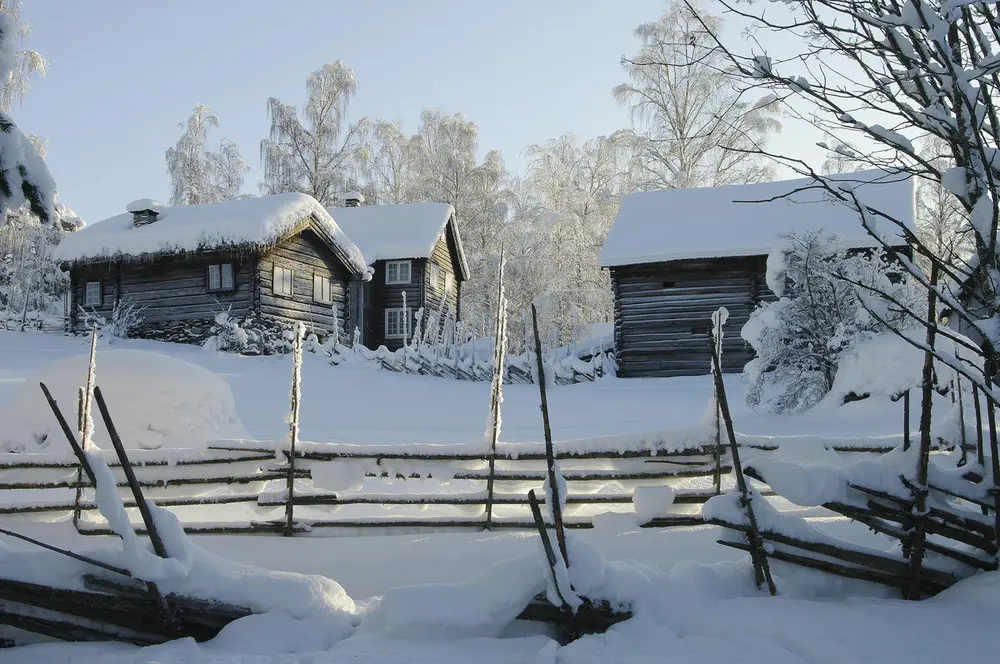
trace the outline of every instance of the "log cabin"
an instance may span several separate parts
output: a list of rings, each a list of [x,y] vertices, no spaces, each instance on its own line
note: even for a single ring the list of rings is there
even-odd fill
[[[723,372],[740,372],[753,357],[753,350],[741,340],[740,331],[757,305],[774,297],[766,282],[767,257],[783,234],[821,230],[838,235],[847,249],[868,250],[879,243],[863,229],[858,211],[832,199],[809,178],[758,184],[640,192],[625,197],[599,256],[600,265],[610,271],[613,292],[615,348],[620,377],[653,377],[707,374],[710,369],[710,314],[723,305],[730,311],[723,344]],[[861,202],[915,228],[915,184],[904,176],[876,170],[831,176],[853,190]],[[895,248],[907,245],[899,228],[884,220],[879,229]]]
[[[448,316],[454,323],[461,319],[461,285],[468,279],[469,270],[452,206],[438,203],[424,203],[381,205],[364,205],[364,196],[356,192],[346,195],[344,207],[329,208],[329,212],[348,236],[357,244],[368,263],[373,278],[362,287],[359,331],[366,346],[370,348],[385,346],[390,350],[396,350],[412,337],[417,321],[417,314],[422,308],[425,322],[433,315],[440,320]]]
[[[363,255],[322,206],[308,195],[292,193],[213,204],[168,207],[147,198],[130,203],[124,212],[66,237],[57,247],[54,257],[70,275],[70,330],[80,330],[88,313],[110,320],[117,303],[129,302],[141,311],[142,321],[132,335],[168,341],[198,343],[210,336],[216,315],[227,310],[235,320],[251,319],[279,330],[299,320],[320,337],[351,331],[357,319],[362,285],[370,276]]]

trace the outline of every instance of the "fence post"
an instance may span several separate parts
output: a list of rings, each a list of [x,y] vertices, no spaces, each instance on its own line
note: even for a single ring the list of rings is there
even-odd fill
[[[75,529],[79,532],[79,522],[81,514],[80,504],[82,493],[82,487],[83,469],[82,462],[78,462],[76,477],[76,484],[74,502],[74,509],[72,522]],[[77,422],[77,432],[82,439],[84,435],[84,387],[78,387]]]
[[[303,326],[298,322],[295,327],[295,335],[293,343],[293,366],[289,421],[289,448],[287,482],[287,500],[286,504],[284,536],[289,537],[293,535],[294,527],[294,489],[296,445],[299,431],[299,412],[301,392],[300,380],[301,376]]]
[[[492,526],[495,474],[496,451],[500,436],[503,372],[503,368],[506,345],[506,306],[504,292],[504,252],[501,246],[498,278],[494,344],[493,373],[490,404],[491,410],[491,418],[489,427],[490,449],[488,463],[487,493],[485,509],[485,530],[491,530]]]
[[[718,390],[713,380],[713,395],[715,414],[715,444],[713,455],[715,466],[713,477],[716,496],[721,494],[722,460],[722,453],[721,430],[723,425]],[[712,313],[713,333],[710,341],[712,355],[719,357],[719,365],[721,370],[723,346],[722,342],[723,332],[722,328],[724,321],[721,310]],[[715,371],[714,360],[711,370]]]

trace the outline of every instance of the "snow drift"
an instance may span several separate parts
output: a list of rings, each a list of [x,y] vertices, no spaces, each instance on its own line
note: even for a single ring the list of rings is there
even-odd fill
[[[155,352],[132,350],[100,351],[97,358],[97,385],[101,387],[117,429],[126,447],[131,449],[186,448],[200,447],[210,441],[230,437],[247,437],[235,408],[235,401],[227,383],[214,373],[191,363]],[[20,390],[7,402],[0,405],[0,451],[25,452],[55,451],[69,447],[38,385],[42,381],[48,386],[70,423],[76,420],[77,390],[87,382],[88,355],[82,354],[59,360],[25,381]],[[93,440],[99,448],[111,448],[110,439],[95,406],[94,418],[96,423]]]

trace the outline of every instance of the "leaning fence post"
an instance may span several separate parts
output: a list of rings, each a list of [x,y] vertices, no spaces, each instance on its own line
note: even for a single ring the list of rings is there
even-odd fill
[[[776,595],[776,589],[771,574],[752,503],[752,497],[741,465],[738,447],[722,376],[721,361],[712,344],[713,378],[723,420],[729,441],[734,471],[740,496],[740,503],[746,510],[749,526],[747,536],[754,571],[755,583],[758,588],[766,582],[770,595]]]
[[[562,505],[556,473],[555,462],[546,391],[546,384],[540,337],[538,329],[536,307],[532,302],[531,307],[532,325],[535,343],[535,351],[538,373],[538,380],[545,441],[547,471],[549,483],[549,495],[547,499],[551,501],[551,508],[558,545],[565,564],[569,567],[568,552],[562,515]]]
[[[497,309],[495,321],[493,377],[491,387],[491,418],[489,427],[490,447],[488,466],[487,491],[485,510],[485,530],[491,530],[492,526],[495,474],[496,449],[500,438],[503,372],[503,363],[506,350],[506,306],[504,292],[504,254],[501,246],[498,274],[497,299]]]
[[[294,525],[294,489],[296,445],[299,432],[299,414],[301,390],[302,334],[304,329],[300,323],[295,326],[295,335],[293,343],[293,366],[290,409],[289,418],[289,448],[287,482],[287,499],[286,503],[284,536],[289,537],[293,535]]]
[[[903,447],[904,451],[909,449],[911,444],[910,427],[910,390],[908,389],[903,392],[903,426],[904,432]]]

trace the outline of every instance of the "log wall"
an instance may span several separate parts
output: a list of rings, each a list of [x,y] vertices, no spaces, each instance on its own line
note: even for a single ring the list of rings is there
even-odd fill
[[[637,377],[700,375],[709,373],[711,359],[710,348],[711,314],[724,305],[729,311],[729,318],[724,330],[723,371],[738,373],[753,356],[753,351],[740,338],[740,330],[752,311],[761,301],[773,297],[764,280],[766,257],[759,257],[677,261],[617,267],[611,269],[614,297],[616,354],[622,376]]]
[[[346,330],[353,330],[347,305],[351,277],[343,264],[335,258],[329,248],[309,229],[282,242],[260,256],[258,271],[259,287],[257,291],[258,303],[258,313],[263,317],[286,323],[298,321],[305,323],[308,333],[314,332],[321,338],[331,333],[337,325],[342,336]],[[291,269],[293,273],[293,295],[289,296],[276,294],[273,290],[273,270],[275,266]],[[314,302],[313,281],[315,275],[326,276],[331,280],[332,303]]]

